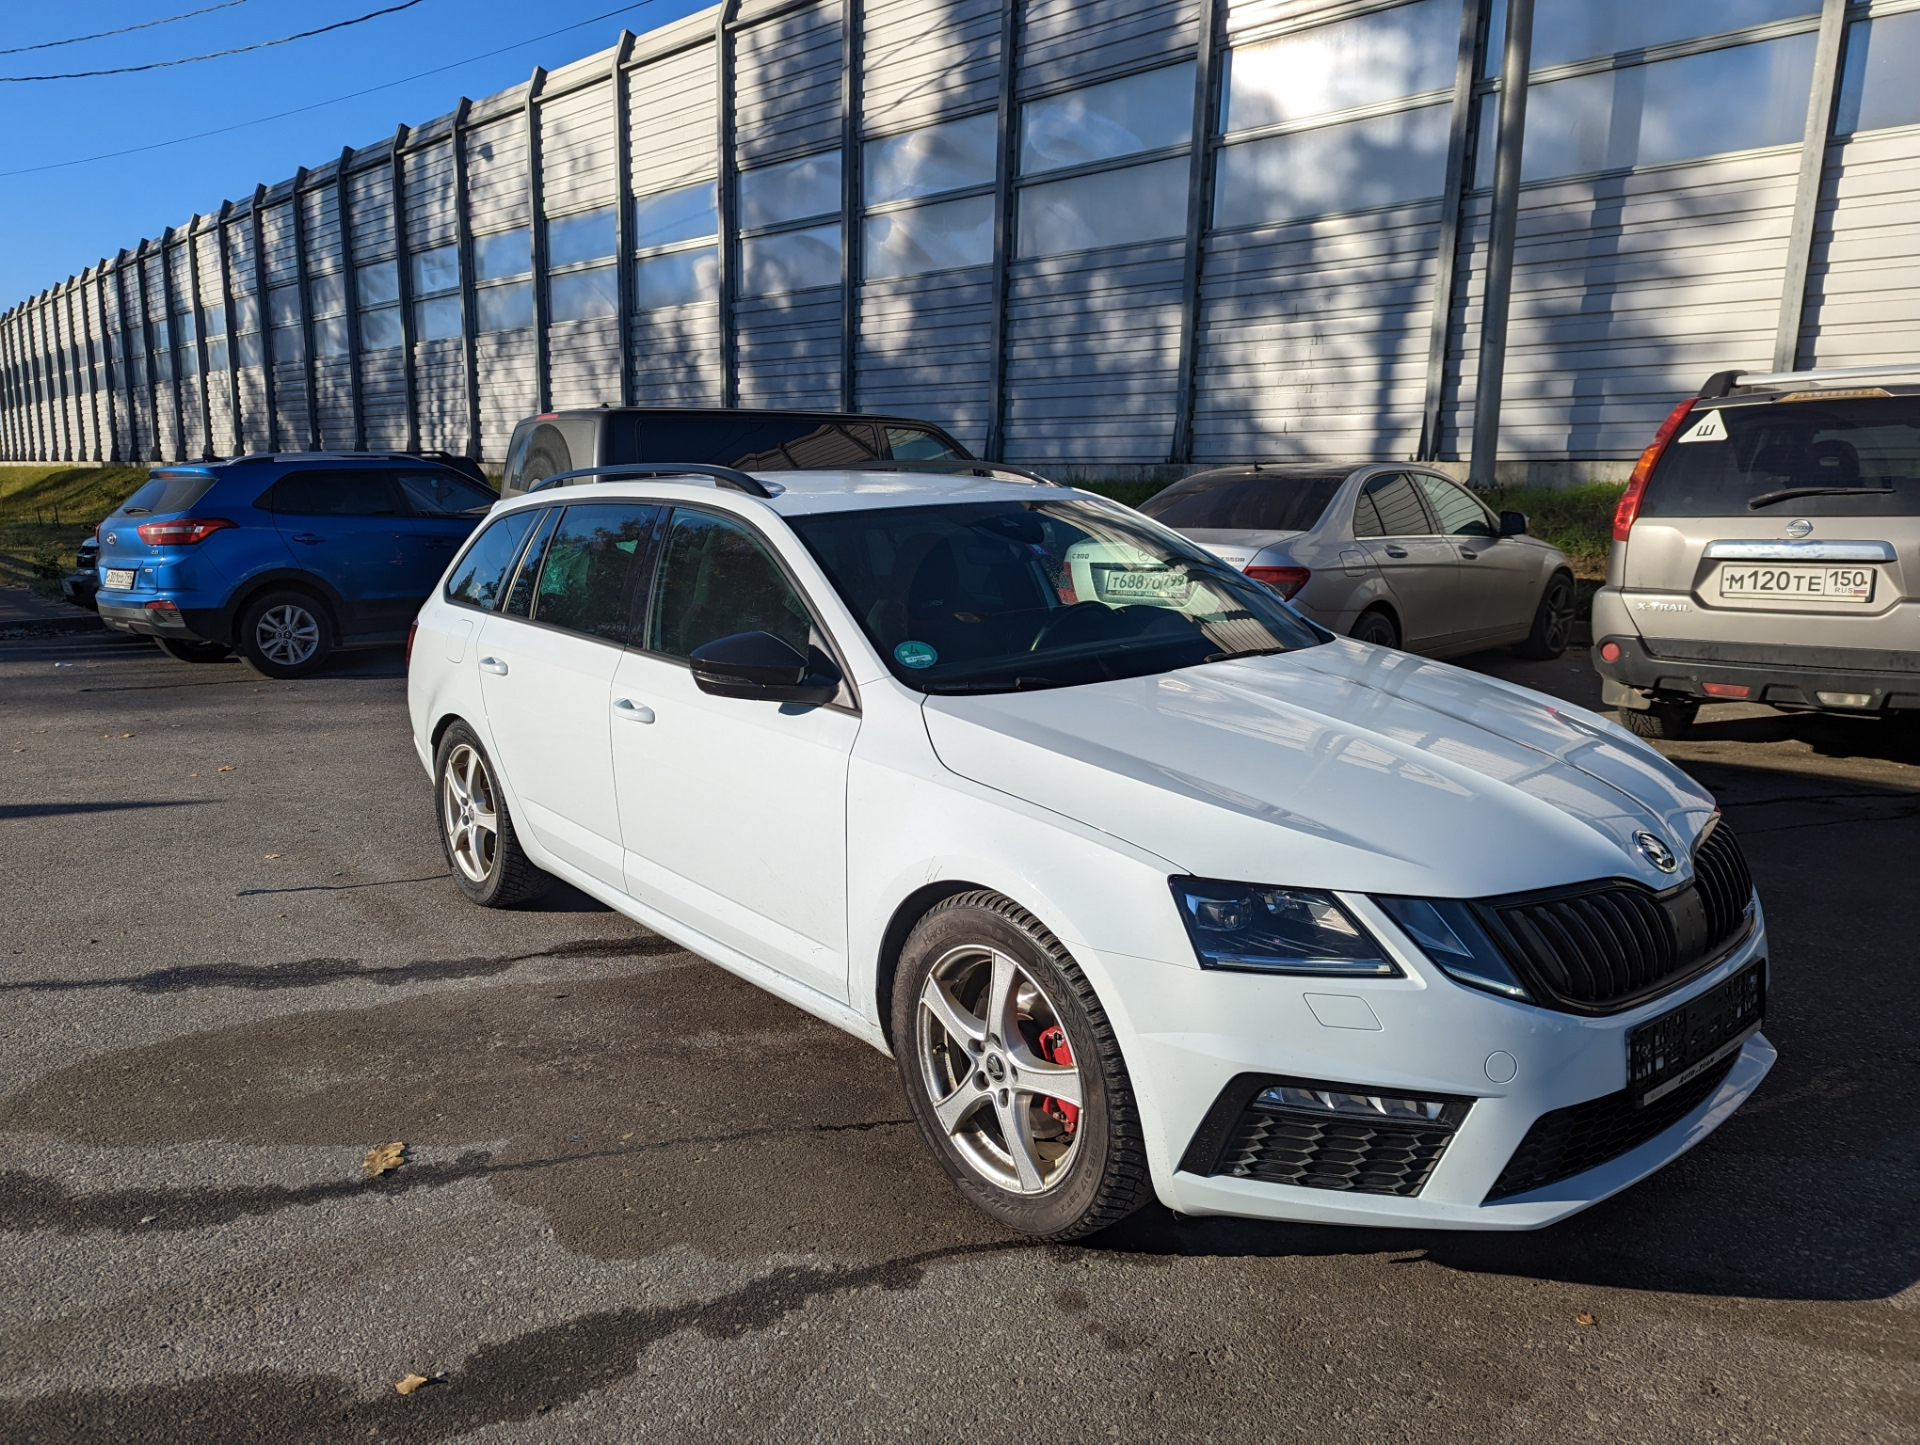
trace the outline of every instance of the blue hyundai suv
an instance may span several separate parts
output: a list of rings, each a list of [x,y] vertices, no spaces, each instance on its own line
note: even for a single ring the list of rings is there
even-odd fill
[[[97,609],[109,628],[153,637],[168,654],[189,662],[217,662],[237,650],[260,674],[293,679],[318,671],[334,649],[398,641],[460,545],[498,498],[483,482],[448,465],[408,455],[303,453],[160,468],[99,529]]]

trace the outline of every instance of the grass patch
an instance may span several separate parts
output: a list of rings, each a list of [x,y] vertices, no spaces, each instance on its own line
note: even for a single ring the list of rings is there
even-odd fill
[[[1596,582],[1604,580],[1612,538],[1612,517],[1625,488],[1622,484],[1596,483],[1569,488],[1519,487],[1494,488],[1480,495],[1494,511],[1517,510],[1529,515],[1529,532],[1565,552],[1579,580]]]
[[[0,585],[27,584],[43,596],[60,597],[59,579],[74,569],[76,550],[98,524],[148,478],[145,467],[77,468],[73,467],[0,467]]]
[[[1065,484],[1120,502],[1126,506],[1136,507],[1171,484],[1171,481],[1099,481],[1068,477]]]

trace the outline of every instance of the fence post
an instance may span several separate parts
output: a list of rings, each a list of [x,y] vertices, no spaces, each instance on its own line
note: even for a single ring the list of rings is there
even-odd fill
[[[862,226],[863,184],[862,113],[864,5],[861,0],[842,0],[842,210],[840,404],[843,412],[857,409],[857,367],[864,238]]]
[[[1429,461],[1440,459],[1446,367],[1459,260],[1462,208],[1474,157],[1474,84],[1481,67],[1489,0],[1463,0],[1451,115],[1450,138],[1435,265],[1421,434],[1415,460]]]
[[[237,318],[234,304],[229,247],[229,232],[234,203],[229,200],[222,203],[216,234],[221,306],[224,319],[227,363],[226,382],[229,400],[229,437],[232,456],[242,455],[247,450],[242,422],[238,371]]]
[[[351,425],[354,450],[366,450],[366,441],[362,381],[357,271],[353,246],[349,170],[354,148],[343,147],[336,170],[336,204],[340,237],[346,319]]]
[[[318,412],[317,376],[309,289],[310,279],[307,255],[307,242],[302,191],[308,172],[304,165],[296,171],[291,198],[300,328],[302,337],[303,376],[307,421],[306,451],[318,451],[321,446]]]
[[[990,321],[990,354],[985,451],[987,460],[1005,460],[1005,413],[1010,265],[1015,219],[1014,177],[1018,139],[1015,79],[1020,32],[1020,0],[1002,0],[998,76],[996,165]]]
[[[535,412],[547,412],[551,401],[548,324],[547,272],[548,268],[544,208],[539,99],[546,75],[545,68],[536,65],[528,83],[525,114],[532,276],[533,335],[536,401]]]
[[[1806,308],[1808,275],[1827,152],[1837,98],[1840,54],[1847,24],[1847,0],[1823,0],[1792,218],[1787,244],[1780,305],[1772,363],[1775,373],[1794,370],[1798,360],[1800,336]]]
[[[132,362],[133,356],[132,330],[130,326],[126,274],[127,249],[122,247],[114,261],[115,300],[119,322],[121,378],[127,412],[128,438],[127,461],[134,462],[144,459],[144,451],[139,433],[139,415]]]
[[[723,0],[717,11],[715,44],[717,149],[717,319],[721,389],[720,406],[727,409],[738,405],[738,366],[734,300],[738,267],[737,167],[735,161],[734,91],[735,85],[732,27],[740,0]]]
[[[461,302],[463,355],[468,429],[466,456],[479,462],[483,456],[477,358],[477,317],[466,143],[471,101],[462,95],[456,109],[452,133],[454,151],[456,240]]]
[[[1217,0],[1201,0],[1190,150],[1190,166],[1177,369],[1175,426],[1168,459],[1175,464],[1191,462],[1194,450],[1193,429],[1197,390],[1198,343],[1204,246],[1211,201],[1214,139],[1217,131],[1219,68],[1219,9]]]
[[[627,68],[636,38],[632,32],[623,29],[613,56],[611,79],[614,116],[616,231],[616,322],[618,329],[617,353],[620,366],[619,402],[623,406],[632,406],[635,398],[633,345],[635,268],[633,255],[630,134],[630,76]]]
[[[195,217],[189,224],[187,232],[190,296],[194,321],[200,416],[202,424],[202,459],[210,459],[216,455],[211,432],[210,379],[201,278],[200,274],[198,238],[195,233],[201,217]]]
[[[1486,488],[1495,484],[1513,263],[1517,232],[1517,210],[1524,137],[1534,0],[1509,0],[1501,80],[1486,281],[1483,303],[1469,478],[1475,487]]]
[[[263,396],[267,422],[266,441],[268,453],[279,452],[281,445],[277,401],[277,385],[273,352],[268,270],[264,238],[264,200],[267,187],[257,183],[250,213],[250,237],[253,265],[253,285],[263,366]]]
[[[411,453],[421,447],[418,408],[418,388],[415,349],[416,342],[406,212],[404,148],[410,136],[410,128],[403,123],[396,128],[390,150],[390,190],[393,220],[393,235],[402,344],[402,373],[405,422],[404,448]]]

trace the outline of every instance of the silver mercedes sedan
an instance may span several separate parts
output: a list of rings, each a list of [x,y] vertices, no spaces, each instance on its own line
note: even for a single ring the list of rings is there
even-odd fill
[[[1296,608],[1331,629],[1377,644],[1440,657],[1510,645],[1521,657],[1558,658],[1572,641],[1576,598],[1573,573],[1563,552],[1528,533],[1524,513],[1494,513],[1467,489],[1437,472],[1401,463],[1371,463],[1355,466],[1239,465],[1193,474],[1150,498],[1138,510],[1186,535],[1289,599]]]

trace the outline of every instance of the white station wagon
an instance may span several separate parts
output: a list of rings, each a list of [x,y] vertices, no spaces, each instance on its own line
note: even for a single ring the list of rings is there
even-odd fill
[[[691,467],[574,475],[496,507],[420,614],[410,648],[410,715],[456,881],[476,904],[507,906],[559,877],[661,934],[893,1055],[927,1143],[965,1195],[1011,1228],[1061,1240],[1107,1227],[1154,1195],[1174,1211],[1353,1224],[1531,1229],[1568,1216],[1659,1168],[1726,1120],[1767,1073],[1765,928],[1740,849],[1706,793],[1644,744],[1599,716],[1446,665],[1329,633],[1196,544],[1117,503],[1011,474],[943,475],[885,471],[748,473]]]

